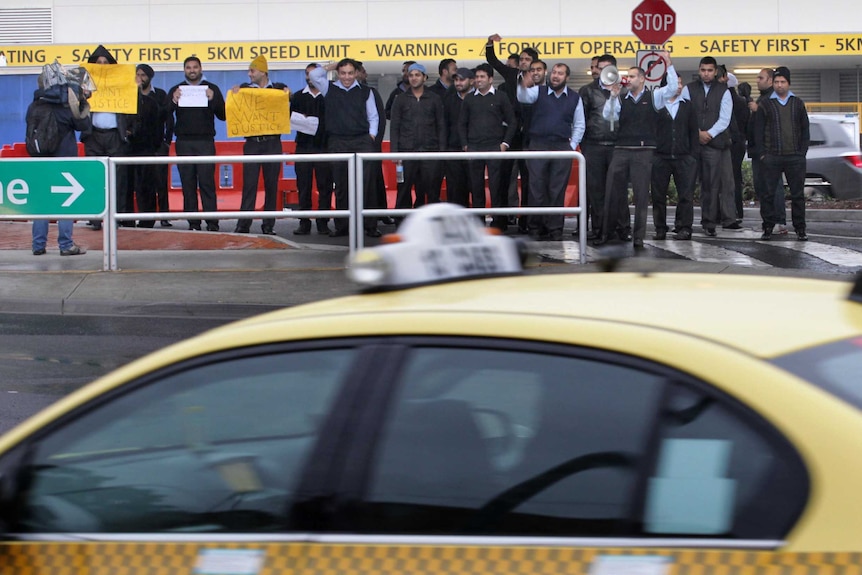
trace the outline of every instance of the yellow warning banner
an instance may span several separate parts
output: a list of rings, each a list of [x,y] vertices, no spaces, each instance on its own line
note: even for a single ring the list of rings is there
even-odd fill
[[[446,58],[469,60],[484,59],[485,38],[459,38],[453,39],[333,40],[309,41],[229,42],[153,44],[116,44],[106,46],[120,63],[181,64],[186,57],[195,55],[205,63],[248,63],[259,55],[265,56],[270,62],[301,63],[337,60],[345,57],[374,62],[414,60],[440,60]],[[728,56],[761,57],[798,56],[862,56],[862,34],[773,34],[769,35],[675,35],[665,46],[676,57]],[[518,52],[525,47],[534,47],[545,60],[590,58],[595,55],[610,53],[619,58],[635,58],[637,51],[652,48],[631,36],[617,36],[607,37],[585,36],[581,37],[542,37],[504,38],[497,48],[499,54]],[[75,45],[0,45],[9,66],[35,66],[52,62],[55,58],[64,64],[78,64],[86,61],[95,47]]]

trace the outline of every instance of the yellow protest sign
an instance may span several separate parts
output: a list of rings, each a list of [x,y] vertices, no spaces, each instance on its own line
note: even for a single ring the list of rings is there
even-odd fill
[[[290,122],[289,94],[282,90],[270,89],[243,88],[235,93],[229,90],[226,105],[226,124],[228,137],[259,136],[281,134],[286,134],[291,131]]]
[[[131,114],[137,114],[137,98],[138,88],[135,80],[136,66],[131,64],[95,64],[85,63],[81,65],[87,69],[97,88],[89,99],[91,110],[95,112],[109,112]]]

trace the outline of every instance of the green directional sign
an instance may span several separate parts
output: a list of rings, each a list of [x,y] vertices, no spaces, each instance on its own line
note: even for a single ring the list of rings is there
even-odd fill
[[[0,215],[29,216],[44,216],[78,218],[102,216],[106,210],[107,161],[103,159],[83,158],[41,159],[0,159]]]

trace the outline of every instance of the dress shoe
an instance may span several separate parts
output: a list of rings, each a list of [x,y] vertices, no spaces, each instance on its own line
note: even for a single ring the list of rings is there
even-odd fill
[[[32,252],[34,256],[46,255],[46,250],[45,248],[41,248],[39,249],[34,249]]]
[[[366,228],[365,231],[365,235],[368,237],[377,238],[382,236],[382,233],[378,228],[374,227],[372,228]]]
[[[707,236],[712,237],[716,237],[716,232],[715,228],[705,228],[705,232]]]
[[[302,224],[293,231],[294,236],[295,235],[309,235],[311,230],[311,228],[310,223],[306,225]]]
[[[654,236],[655,241],[656,240],[665,240],[667,236],[667,232],[665,231],[657,231]]]
[[[149,221],[139,221],[137,225],[138,228],[154,228],[155,224],[155,221],[151,220],[147,220]]]
[[[118,222],[118,227],[128,227],[132,228],[136,227],[136,222],[134,221],[122,221]]]
[[[733,224],[722,226],[722,229],[727,230],[738,231],[743,229],[742,225],[738,222],[734,222]]]
[[[395,225],[395,219],[389,216],[384,216],[386,217],[382,217],[378,218],[379,223],[386,225]]]
[[[276,235],[276,234],[272,228],[262,228],[262,234],[265,235]]]
[[[798,241],[807,241],[808,239],[807,233],[803,230],[801,230],[796,232]]]
[[[605,244],[609,241],[607,236],[602,236],[597,238],[592,241],[592,245],[597,247]]]
[[[81,255],[87,252],[81,249],[77,244],[73,244],[71,248],[59,251],[61,256],[68,256]]]
[[[675,237],[676,240],[691,240],[692,235],[691,231],[683,229],[676,232]]]
[[[89,223],[93,228],[93,229],[97,231],[102,229],[102,222],[100,221],[90,221]]]
[[[643,240],[639,238],[635,238],[633,241],[633,246],[636,248],[644,248],[644,244]]]
[[[345,229],[336,229],[329,232],[329,237],[343,237],[348,236],[348,231],[345,227]]]
[[[621,231],[617,233],[619,234],[618,235],[621,240],[625,242],[632,241],[633,237],[631,233],[627,231]]]
[[[317,233],[320,234],[324,234],[328,235],[330,233],[330,229],[328,225],[326,224],[322,224],[318,223],[317,226]]]
[[[213,232],[217,232],[221,229],[220,228],[218,224],[207,224],[206,229],[208,231]]]
[[[244,228],[236,227],[234,231],[234,233],[248,234],[251,231],[247,228]]]
[[[202,229],[200,224],[190,224],[189,229],[190,230],[197,231],[201,231],[201,229]]]
[[[169,228],[174,226],[173,225],[170,220],[162,220],[160,223],[160,227],[165,227]]]
[[[772,231],[770,230],[764,230],[762,234],[760,239],[764,241],[768,241],[771,240],[772,235]]]

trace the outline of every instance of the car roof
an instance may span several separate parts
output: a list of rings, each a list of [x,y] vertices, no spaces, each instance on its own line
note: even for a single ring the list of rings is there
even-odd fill
[[[862,304],[847,299],[852,285],[843,282],[763,276],[683,274],[592,274],[576,273],[464,281],[383,293],[351,296],[270,313],[223,328],[225,334],[237,326],[256,326],[262,329],[269,325],[326,316],[341,315],[356,317],[369,314],[376,317],[380,333],[409,334],[418,320],[408,321],[400,316],[445,313],[460,315],[507,316],[515,327],[506,337],[516,337],[519,332],[535,336],[530,327],[543,318],[578,318],[636,325],[672,331],[714,341],[762,358],[770,358],[815,345],[862,334]],[[460,322],[435,328],[441,334],[467,334],[470,320],[462,317]],[[363,335],[350,329],[350,321],[344,321],[343,335]]]

